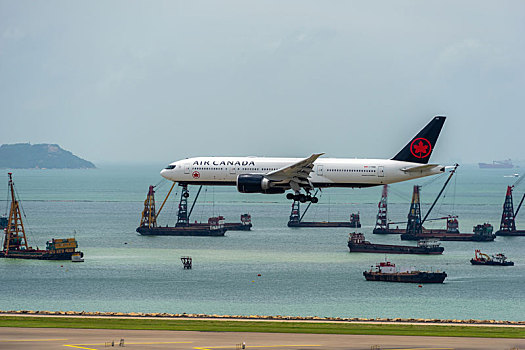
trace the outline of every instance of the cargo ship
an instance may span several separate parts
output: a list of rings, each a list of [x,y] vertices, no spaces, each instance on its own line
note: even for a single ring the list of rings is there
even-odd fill
[[[443,283],[447,275],[445,272],[435,271],[437,272],[429,271],[421,271],[413,269],[401,270],[397,269],[395,265],[387,261],[385,262],[381,262],[377,264],[375,270],[371,269],[362,273],[367,281],[381,281],[390,282],[413,283]]]
[[[349,236],[348,245],[350,252],[379,253],[406,254],[422,254],[437,255],[443,253],[444,249],[438,242],[423,240],[419,241],[416,246],[393,245],[379,244],[374,244],[365,240],[363,233],[351,233]]]
[[[78,244],[75,238],[57,239],[53,239],[47,242],[45,250],[35,249],[28,245],[26,238],[25,229],[22,220],[21,212],[19,201],[15,195],[14,184],[12,178],[12,173],[8,173],[9,177],[9,189],[11,200],[10,210],[5,229],[3,248],[0,252],[0,258],[36,259],[43,260],[72,260],[74,255],[76,261],[82,261],[83,253],[76,250]]]
[[[481,252],[479,249],[476,249],[474,258],[470,260],[471,264],[476,265],[481,265],[504,266],[514,266],[514,262],[507,260],[507,257],[501,253],[490,256]]]
[[[416,234],[410,233],[405,233],[401,235],[401,240],[410,240],[433,239],[437,239],[443,241],[472,241],[483,242],[494,241],[496,236],[493,232],[493,226],[487,223],[475,225],[473,229],[474,233],[457,233],[443,232],[443,230],[432,230],[424,231],[421,233]]]
[[[510,158],[506,160],[495,160],[491,163],[478,163],[480,169],[505,169],[514,168],[514,166]]]

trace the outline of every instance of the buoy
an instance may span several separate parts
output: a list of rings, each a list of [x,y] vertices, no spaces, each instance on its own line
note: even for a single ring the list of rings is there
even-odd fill
[[[418,285],[419,288],[422,288],[422,285]]]
[[[252,284],[253,283],[256,281],[252,280]]]
[[[63,267],[63,265],[59,266],[62,267]]]
[[[259,277],[262,275],[260,274],[256,275]]]

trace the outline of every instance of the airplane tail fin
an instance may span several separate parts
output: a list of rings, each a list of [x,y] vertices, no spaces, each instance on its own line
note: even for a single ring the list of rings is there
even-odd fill
[[[436,116],[395,156],[391,159],[393,160],[411,162],[416,163],[427,164],[446,118],[443,116]]]

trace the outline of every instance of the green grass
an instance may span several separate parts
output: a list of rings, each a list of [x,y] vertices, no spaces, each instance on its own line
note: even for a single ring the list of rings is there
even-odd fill
[[[493,327],[471,326],[423,325],[389,324],[328,323],[302,322],[275,322],[196,320],[139,319],[95,318],[69,317],[34,317],[0,316],[0,327],[82,328],[99,329],[164,330],[186,331],[255,332],[280,333],[348,334],[375,335],[402,335],[433,336],[475,337],[496,338],[525,338],[525,327]]]

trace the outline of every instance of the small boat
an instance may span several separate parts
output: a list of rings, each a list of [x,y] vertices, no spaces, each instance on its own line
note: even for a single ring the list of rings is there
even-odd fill
[[[429,271],[423,271],[412,269],[400,270],[396,268],[395,264],[386,261],[378,263],[374,271],[372,267],[369,271],[364,271],[363,274],[367,281],[382,281],[391,282],[414,283],[442,283],[448,275],[444,272],[436,271],[437,272]]]
[[[84,262],[83,255],[83,253],[81,252],[77,252],[72,254],[71,259],[72,262]]]
[[[490,256],[482,252],[478,249],[476,249],[474,258],[470,260],[471,264],[476,265],[481,265],[504,266],[514,266],[514,262],[508,261],[506,256],[501,253]]]

